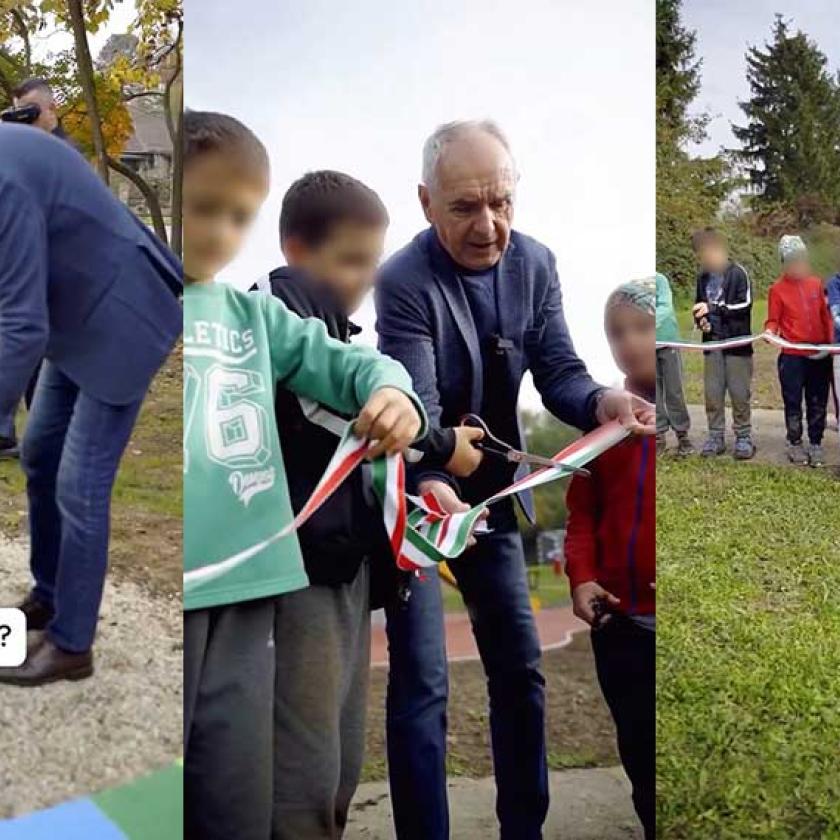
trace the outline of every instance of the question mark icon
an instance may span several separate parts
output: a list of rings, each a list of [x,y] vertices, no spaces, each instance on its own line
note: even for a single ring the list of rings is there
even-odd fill
[[[12,634],[12,628],[8,625],[4,624],[0,626],[0,646],[5,647],[6,645],[6,639]]]

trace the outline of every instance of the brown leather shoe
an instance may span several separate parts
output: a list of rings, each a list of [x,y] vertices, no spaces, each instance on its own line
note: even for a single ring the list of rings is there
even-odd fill
[[[52,620],[55,611],[49,606],[36,599],[31,592],[17,607],[26,615],[28,630],[44,630]]]
[[[36,686],[62,680],[80,680],[91,676],[94,672],[92,651],[81,653],[73,653],[62,650],[42,634],[32,633],[27,637],[27,658],[21,666],[13,668],[0,668],[0,683],[27,686]]]

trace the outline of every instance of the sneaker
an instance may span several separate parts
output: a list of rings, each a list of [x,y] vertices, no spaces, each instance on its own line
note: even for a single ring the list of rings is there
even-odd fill
[[[798,466],[805,466],[809,464],[809,458],[801,442],[788,444],[788,458],[790,462]]]
[[[684,434],[678,436],[678,444],[676,454],[680,457],[684,457],[692,455],[695,453],[695,448],[688,436]]]
[[[656,438],[656,452],[658,456],[665,453],[667,449],[667,443],[665,434],[661,433],[657,433]]]
[[[749,436],[741,436],[736,439],[733,452],[734,458],[738,460],[748,460],[754,457],[756,452],[756,448]]]
[[[820,468],[825,466],[825,458],[823,448],[820,444],[812,444],[809,449],[808,454],[808,460],[812,468]]]
[[[713,457],[721,455],[725,453],[726,449],[724,438],[716,435],[713,435],[708,437],[703,446],[700,454],[704,457]]]
[[[0,460],[7,459],[15,459],[19,458],[20,452],[18,444],[16,440],[2,436],[0,436]]]

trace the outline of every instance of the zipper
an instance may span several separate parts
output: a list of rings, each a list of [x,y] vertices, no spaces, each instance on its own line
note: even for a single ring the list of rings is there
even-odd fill
[[[627,560],[629,581],[630,599],[630,614],[635,613],[638,603],[638,597],[636,577],[636,549],[641,521],[647,463],[650,456],[650,440],[647,436],[642,441],[642,456],[637,480],[636,493],[636,499],[633,525],[628,546]]]

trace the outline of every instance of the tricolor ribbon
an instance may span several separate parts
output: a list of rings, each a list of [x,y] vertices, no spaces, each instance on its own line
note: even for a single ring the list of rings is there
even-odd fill
[[[732,349],[745,346],[762,340],[779,348],[805,351],[816,355],[824,353],[832,355],[840,355],[840,344],[816,344],[791,342],[769,331],[766,331],[756,335],[742,336],[729,339],[703,342],[677,341],[656,341],[656,349],[669,348],[684,350],[707,351]]]
[[[373,491],[382,508],[384,523],[397,566],[408,571],[429,567],[459,556],[466,548],[470,537],[482,530],[484,513],[489,506],[507,497],[567,477],[574,469],[584,466],[628,436],[628,431],[614,420],[579,439],[552,457],[559,466],[541,468],[522,478],[465,512],[452,514],[446,513],[432,494],[416,497],[407,495],[405,489],[405,463],[401,454],[378,458],[372,464]],[[320,508],[364,459],[372,444],[354,436],[351,423],[347,421],[337,449],[312,495],[294,519],[272,536],[229,558],[184,574],[184,590],[189,591],[232,570],[298,529]]]

